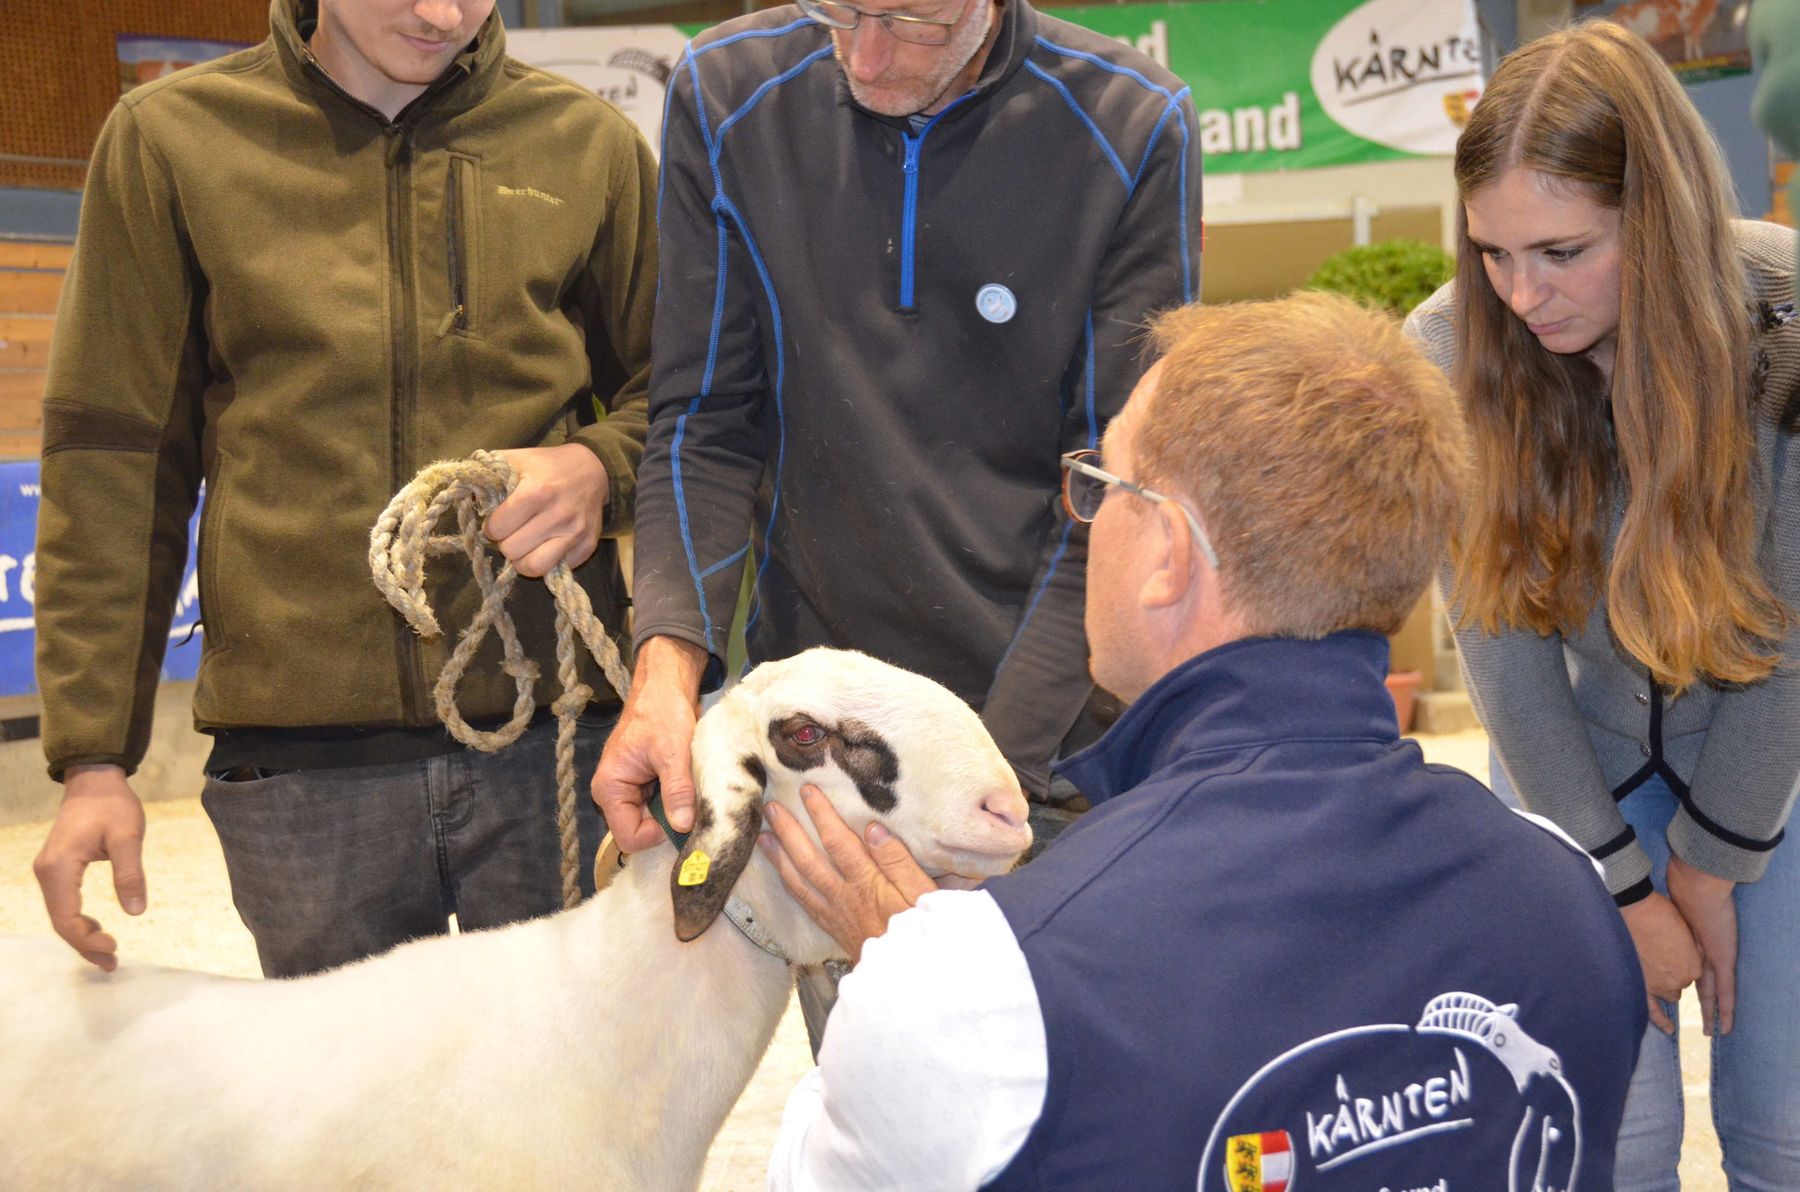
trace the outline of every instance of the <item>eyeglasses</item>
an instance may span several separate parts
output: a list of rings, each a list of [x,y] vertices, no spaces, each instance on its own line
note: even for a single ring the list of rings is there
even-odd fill
[[[952,27],[956,25],[968,7],[969,0],[963,0],[955,15],[947,19],[926,17],[896,12],[867,12],[836,0],[795,0],[802,12],[819,23],[835,29],[853,30],[863,18],[877,20],[889,34],[901,41],[917,45],[940,46],[948,43]]]
[[[1207,562],[1216,569],[1220,566],[1217,554],[1193,512],[1180,502],[1099,468],[1093,461],[1100,458],[1099,451],[1088,449],[1065,454],[1061,458],[1063,473],[1062,500],[1065,511],[1074,521],[1090,525],[1097,515],[1108,486],[1116,486],[1151,502],[1172,504],[1184,515],[1194,538]]]

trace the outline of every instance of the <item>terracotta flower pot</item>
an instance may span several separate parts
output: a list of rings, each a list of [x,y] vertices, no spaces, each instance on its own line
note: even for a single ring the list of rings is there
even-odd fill
[[[1422,681],[1422,674],[1417,671],[1406,671],[1387,674],[1385,682],[1389,692],[1394,701],[1399,729],[1403,734],[1411,731],[1416,697]]]

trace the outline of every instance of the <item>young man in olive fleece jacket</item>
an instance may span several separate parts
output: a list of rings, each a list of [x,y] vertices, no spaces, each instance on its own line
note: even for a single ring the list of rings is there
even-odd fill
[[[412,936],[498,923],[556,909],[559,890],[550,724],[495,757],[463,750],[436,724],[430,689],[454,639],[418,640],[372,586],[366,555],[369,529],[391,496],[425,463],[500,448],[519,476],[518,490],[489,516],[485,531],[528,577],[566,559],[616,632],[625,600],[612,538],[629,528],[642,446],[655,278],[654,165],[643,140],[618,112],[576,86],[508,59],[492,0],[274,0],[265,43],[131,91],[111,114],[94,154],[46,392],[38,580],[38,667],[50,772],[65,783],[64,802],[36,866],[54,929],[91,962],[111,970],[117,945],[79,906],[85,865],[108,859],[124,910],[143,911],[142,808],[126,779],[146,752],[153,699],[198,487],[206,481],[199,568],[205,647],[195,698],[196,725],[215,735],[204,798],[224,846],[235,898],[270,976],[344,964]],[[464,715],[497,723],[512,709],[512,679],[487,669],[489,649],[460,689]],[[510,604],[531,655],[551,657],[553,614],[543,585],[526,582]],[[446,626],[465,625],[480,600],[466,571],[446,566],[431,577]],[[586,680],[603,694],[578,739],[581,766],[593,765],[619,700],[591,670]],[[583,843],[596,844],[598,817],[587,815]]]

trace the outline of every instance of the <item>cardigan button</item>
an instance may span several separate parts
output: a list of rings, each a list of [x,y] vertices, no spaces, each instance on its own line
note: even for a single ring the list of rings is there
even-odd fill
[[[1650,743],[1640,743],[1640,751],[1642,755],[1647,758],[1651,756],[1653,752]]]
[[[1639,692],[1634,695],[1635,700],[1641,705],[1648,705],[1650,701],[1647,693]]]

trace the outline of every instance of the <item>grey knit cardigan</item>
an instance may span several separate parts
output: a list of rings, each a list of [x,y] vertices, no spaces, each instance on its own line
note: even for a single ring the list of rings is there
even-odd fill
[[[1468,625],[1457,628],[1456,639],[1465,680],[1506,775],[1529,808],[1551,818],[1605,866],[1609,888],[1623,904],[1649,892],[1650,860],[1615,804],[1652,773],[1664,776],[1681,801],[1667,834],[1673,852],[1702,870],[1743,883],[1759,879],[1782,838],[1800,776],[1800,619],[1784,641],[1782,664],[1769,679],[1737,688],[1699,683],[1676,699],[1657,689],[1644,666],[1623,652],[1610,634],[1603,592],[1578,636],[1515,629],[1492,636]],[[1795,232],[1766,222],[1738,221],[1734,227],[1747,272],[1757,330],[1755,346],[1758,526],[1761,562],[1779,598],[1800,613],[1800,459],[1786,459],[1791,434],[1780,428],[1782,409],[1800,381],[1800,327],[1794,319]],[[1404,327],[1440,368],[1453,376],[1456,342],[1452,282],[1412,311]],[[1616,539],[1622,506],[1612,520]]]

